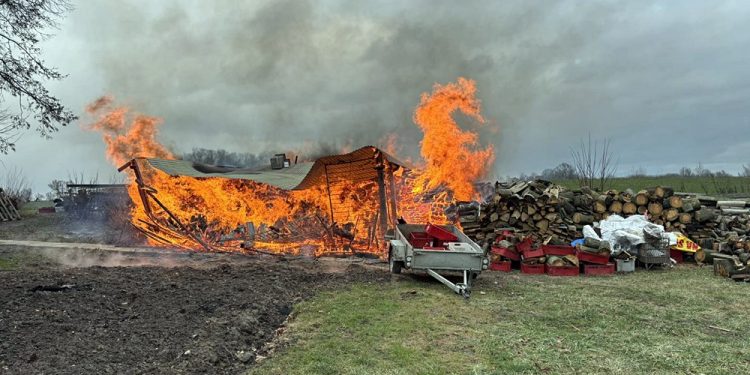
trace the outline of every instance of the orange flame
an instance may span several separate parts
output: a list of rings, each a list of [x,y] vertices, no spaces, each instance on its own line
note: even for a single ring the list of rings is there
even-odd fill
[[[129,192],[133,205],[130,213],[132,224],[146,234],[150,245],[197,248],[199,244],[210,244],[212,249],[238,251],[245,238],[246,223],[252,222],[258,227],[254,247],[273,252],[300,253],[311,249],[315,256],[328,252],[340,253],[352,249],[382,255],[384,248],[379,216],[378,184],[374,181],[355,182],[342,179],[329,186],[318,186],[302,191],[287,191],[249,180],[171,176],[140,160],[135,160],[143,176],[144,190],[135,183],[130,183]],[[493,148],[479,149],[477,133],[461,130],[451,116],[457,110],[480,123],[484,123],[473,80],[459,78],[458,82],[445,85],[435,84],[432,94],[424,93],[414,115],[414,122],[424,131],[421,153],[426,162],[424,169],[387,171],[394,172],[394,179],[385,183],[386,196],[398,196],[397,212],[411,223],[449,223],[445,209],[456,200],[469,200],[477,195],[472,184],[485,175],[494,158]],[[156,140],[161,119],[130,113],[126,107],[114,107],[112,97],[102,97],[85,109],[94,118],[88,129],[101,132],[107,147],[107,158],[119,166],[137,157],[175,159],[174,154]],[[388,153],[398,150],[395,136],[388,136],[384,140]],[[151,193],[162,205],[144,203],[143,197]]]
[[[86,112],[97,119],[88,126],[89,130],[101,132],[107,147],[107,158],[118,166],[123,164],[135,157],[151,157],[173,159],[174,155],[155,139],[158,132],[157,127],[161,124],[161,120],[157,118],[138,114],[130,115],[128,109],[124,107],[112,107],[113,98],[109,96],[103,96],[87,106]]]
[[[457,110],[481,124],[486,123],[480,112],[480,102],[476,97],[476,86],[473,80],[459,78],[457,83],[450,83],[445,85],[435,84],[431,94],[422,93],[421,101],[414,114],[414,121],[425,134],[421,144],[421,154],[426,162],[426,167],[416,181],[415,193],[432,190],[442,185],[452,191],[455,199],[465,201],[477,198],[477,193],[473,184],[486,176],[488,171],[494,160],[494,149],[491,145],[483,149],[479,148],[478,133],[461,130],[456,122],[451,116]]]

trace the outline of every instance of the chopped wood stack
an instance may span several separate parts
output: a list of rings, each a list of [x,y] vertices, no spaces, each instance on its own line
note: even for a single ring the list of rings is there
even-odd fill
[[[20,220],[21,218],[20,214],[16,208],[13,204],[11,200],[4,191],[0,188],[0,221],[5,221]]]
[[[458,211],[464,232],[477,242],[489,246],[503,230],[512,229],[519,235],[533,234],[551,244],[563,244],[582,237],[582,227],[604,219],[615,213],[625,217],[638,214],[647,215],[651,222],[664,226],[665,230],[681,232],[707,249],[723,249],[750,235],[750,209],[745,201],[720,201],[715,198],[687,193],[675,193],[673,188],[660,186],[635,192],[629,189],[624,191],[611,190],[602,193],[586,188],[568,190],[547,181],[538,180],[530,182],[495,183],[495,193],[480,207],[469,204],[459,204]]]

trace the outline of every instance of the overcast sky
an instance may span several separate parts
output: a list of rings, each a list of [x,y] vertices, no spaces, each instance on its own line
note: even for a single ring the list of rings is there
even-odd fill
[[[389,133],[396,132],[406,153],[415,153],[420,132],[410,119],[422,92],[429,91],[434,83],[448,83],[461,76],[476,80],[484,116],[501,131],[482,135],[482,142],[496,145],[496,177],[538,171],[569,159],[569,147],[589,132],[595,138],[610,137],[620,158],[620,174],[642,167],[655,174],[697,164],[736,172],[743,163],[750,163],[750,2],[744,1],[380,1],[376,2],[270,1],[114,1],[73,1],[76,9],[63,21],[55,37],[44,43],[45,60],[70,76],[49,86],[74,112],[81,113],[86,104],[106,93],[137,111],[165,119],[159,139],[179,153],[199,146],[247,152],[280,151],[324,142],[335,146],[376,144]],[[5,165],[22,167],[38,192],[44,192],[50,179],[67,177],[69,172],[99,173],[101,183],[112,175],[100,136],[84,131],[75,123],[46,141],[29,131],[18,143],[18,151],[0,158]]]

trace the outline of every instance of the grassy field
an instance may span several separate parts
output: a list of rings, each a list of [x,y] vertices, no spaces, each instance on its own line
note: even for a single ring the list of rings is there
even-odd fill
[[[708,268],[681,267],[664,271],[642,271],[629,275],[594,278],[557,278],[511,274],[486,273],[482,275],[470,300],[466,301],[429,279],[404,277],[387,284],[354,285],[348,290],[325,293],[295,307],[294,317],[283,337],[290,344],[254,369],[250,374],[562,374],[585,373],[630,374],[731,374],[750,373],[750,326],[747,319],[750,308],[750,286],[715,277]]]
[[[729,196],[750,196],[750,178],[746,177],[695,177],[663,176],[661,177],[625,177],[612,179],[606,188],[619,190],[621,191],[630,188],[637,192],[639,190],[660,185],[673,187],[675,191],[699,193],[708,195]],[[577,180],[562,180],[554,182],[569,188],[576,188],[580,186]]]
[[[31,216],[36,215],[39,208],[46,207],[53,207],[54,203],[51,201],[31,201],[24,204],[20,206],[20,210],[19,211],[22,216]]]

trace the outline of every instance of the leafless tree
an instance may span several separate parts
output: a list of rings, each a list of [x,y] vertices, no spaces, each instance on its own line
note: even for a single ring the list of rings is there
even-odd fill
[[[750,177],[750,166],[746,165],[743,165],[743,169],[740,173],[741,176],[744,177]]]
[[[640,166],[638,168],[634,168],[631,172],[629,176],[630,177],[646,177],[647,175],[647,173],[644,167]]]
[[[597,188],[602,192],[617,170],[617,162],[613,160],[611,145],[611,140],[607,138],[601,141],[592,140],[590,133],[587,140],[581,139],[578,148],[571,148],[571,156],[573,160],[573,164],[581,186],[586,186],[593,189]]]
[[[6,195],[18,206],[29,201],[31,199],[32,191],[30,187],[30,184],[22,169],[15,167],[11,168],[6,168],[6,172],[2,180],[2,188]]]
[[[15,144],[23,130],[30,129],[33,124],[42,137],[48,137],[61,126],[65,126],[78,118],[68,110],[44,87],[43,82],[51,80],[62,80],[65,76],[52,67],[46,66],[40,55],[39,43],[49,37],[48,30],[57,28],[57,21],[72,8],[68,0],[0,0],[0,80],[0,140],[0,153],[6,153],[11,150],[15,150]]]

